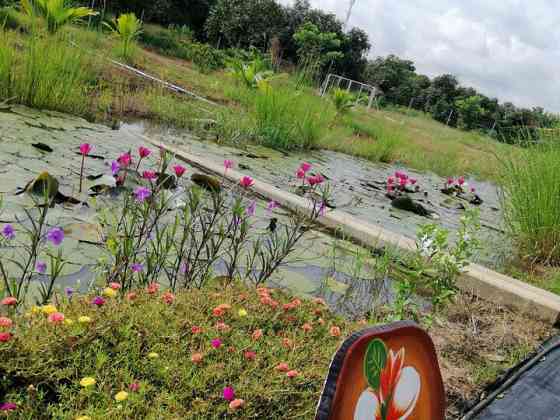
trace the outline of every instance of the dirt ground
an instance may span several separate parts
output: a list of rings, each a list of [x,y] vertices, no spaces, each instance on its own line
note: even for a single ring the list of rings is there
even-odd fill
[[[449,305],[445,313],[434,319],[429,331],[436,348],[447,397],[447,419],[459,419],[466,409],[482,396],[486,387],[491,384],[501,375],[535,351],[542,342],[551,336],[560,333],[557,329],[546,323],[535,319],[528,314],[520,313],[484,300],[469,294],[459,293],[454,304]]]

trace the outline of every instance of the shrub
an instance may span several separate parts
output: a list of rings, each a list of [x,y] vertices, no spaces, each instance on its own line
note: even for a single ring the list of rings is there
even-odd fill
[[[349,92],[343,89],[337,88],[332,91],[331,96],[332,101],[337,111],[337,115],[341,115],[346,113],[354,106],[356,98]]]
[[[269,68],[263,59],[259,57],[256,57],[248,63],[244,63],[241,59],[231,59],[229,62],[229,69],[236,79],[247,87],[250,88],[258,88],[259,83],[271,77],[273,73]]]
[[[193,43],[190,45],[191,55],[191,59],[200,72],[206,73],[223,68],[225,64],[226,58],[225,54],[220,50],[214,48],[207,44],[201,43]]]
[[[120,54],[124,59],[128,61],[131,59],[135,40],[142,32],[142,22],[138,19],[134,13],[129,13],[120,15],[119,18],[114,21],[112,25],[107,24],[105,25],[115,32],[119,37],[121,42],[120,47]]]
[[[24,12],[30,16],[38,16],[43,19],[46,23],[47,28],[50,33],[55,33],[61,27],[69,23],[77,21],[88,16],[96,15],[97,13],[86,7],[71,7],[71,3],[67,0],[21,0],[21,5]]]
[[[560,200],[560,148],[555,141],[549,141],[519,150],[515,155],[506,156],[502,158],[503,174],[501,181],[503,191],[502,196],[502,205],[506,224],[513,241],[517,246],[521,257],[544,262],[560,263]]]

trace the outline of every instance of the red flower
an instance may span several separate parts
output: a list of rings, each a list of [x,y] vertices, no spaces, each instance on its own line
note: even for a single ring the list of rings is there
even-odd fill
[[[203,328],[198,326],[192,326],[191,328],[191,332],[194,334],[199,334],[203,332]]]
[[[299,168],[296,172],[296,177],[299,179],[304,179],[306,174],[306,172],[301,168]]]
[[[255,341],[259,340],[263,335],[263,331],[260,329],[256,329],[252,334],[252,339]]]
[[[251,187],[254,183],[254,181],[252,178],[248,176],[243,176],[240,181],[240,185],[245,188]]]
[[[93,147],[91,144],[87,143],[82,143],[84,144],[81,144],[79,149],[81,154],[85,156],[86,155],[87,155],[92,151]]]
[[[290,378],[294,378],[298,376],[299,376],[299,372],[296,370],[291,370],[287,372],[286,375],[287,376]]]
[[[283,338],[282,342],[282,346],[289,349],[290,348],[292,348],[294,343],[293,342],[293,341],[287,338]]]
[[[9,318],[5,317],[0,317],[0,328],[9,328],[13,325],[13,321]]]
[[[147,170],[142,172],[142,178],[147,180],[151,181],[157,178],[156,172],[155,171]]]
[[[153,282],[149,284],[147,288],[147,292],[150,294],[154,294],[158,292],[160,287],[161,286],[157,283]]]
[[[12,296],[8,296],[1,300],[0,303],[3,305],[10,306],[14,306],[17,304],[17,300],[16,298]]]
[[[178,178],[182,177],[186,171],[186,169],[184,166],[180,165],[174,165],[173,168],[174,172],[177,177]]]
[[[142,159],[147,157],[151,154],[151,150],[145,147],[141,146],[140,148],[139,146],[138,152],[141,159],[142,157]]]
[[[253,351],[245,351],[244,355],[245,359],[250,360],[252,361],[256,359],[256,353]]]
[[[127,299],[131,301],[135,300],[137,298],[137,294],[134,292],[129,292],[126,296]]]
[[[121,284],[117,282],[111,282],[110,284],[109,282],[109,287],[114,290],[117,290],[121,289]]]
[[[0,342],[7,342],[11,339],[12,335],[10,333],[6,332],[0,332]]]
[[[312,186],[318,185],[324,182],[324,177],[320,174],[314,176],[308,177],[307,182]]]
[[[175,295],[172,293],[168,291],[162,295],[162,299],[165,303],[170,305],[171,304],[173,303],[175,299]]]
[[[280,372],[288,372],[289,370],[289,365],[287,363],[283,362],[279,364],[278,364],[275,369]]]

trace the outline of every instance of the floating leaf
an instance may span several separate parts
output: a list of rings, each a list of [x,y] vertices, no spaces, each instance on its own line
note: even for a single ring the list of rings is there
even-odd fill
[[[375,339],[369,343],[365,354],[363,368],[364,366],[364,374],[370,387],[375,390],[379,389],[380,385],[380,378],[381,372],[385,365],[387,357],[387,348],[383,341],[379,339]]]

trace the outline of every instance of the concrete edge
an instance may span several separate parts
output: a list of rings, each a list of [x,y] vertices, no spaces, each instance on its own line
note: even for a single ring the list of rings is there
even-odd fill
[[[560,317],[560,296],[505,275],[496,272],[477,264],[470,264],[458,280],[457,285],[461,290],[473,293],[489,301],[530,313],[536,317],[552,324],[556,323]],[[387,230],[380,226],[371,224],[338,210],[332,210],[318,220],[319,224],[334,232],[338,232],[362,245],[367,247],[390,246],[406,251],[410,251],[416,248],[414,240]],[[201,170],[225,177],[236,184],[245,175],[233,170],[228,170],[225,174],[223,166],[181,150],[176,147],[159,142],[142,135],[138,135],[148,142],[173,154],[178,158]],[[255,180],[254,184],[250,189],[256,194],[269,200],[273,200],[282,206],[292,210],[308,210],[311,205],[310,201],[291,193],[282,190],[264,182]]]

